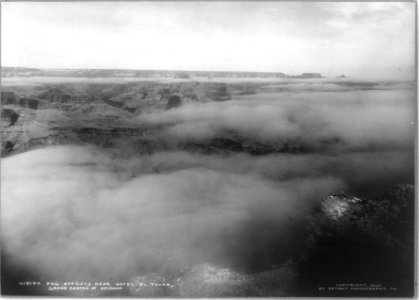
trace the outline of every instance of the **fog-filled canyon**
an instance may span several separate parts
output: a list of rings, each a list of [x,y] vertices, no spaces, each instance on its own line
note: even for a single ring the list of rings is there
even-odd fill
[[[110,292],[118,296],[220,296],[293,296],[320,295],[318,287],[349,282],[380,283],[389,290],[367,293],[376,296],[407,296],[412,292],[413,264],[415,95],[413,82],[360,80],[348,78],[295,79],[291,78],[259,79],[222,78],[132,79],[38,78],[6,81],[2,90],[2,160],[1,164],[2,272],[3,291],[13,294],[30,294],[80,296],[109,295],[110,291],[55,291],[17,286],[16,281],[101,281],[134,283],[131,288]],[[171,288],[143,288],[134,282],[152,280],[171,284]],[[354,290],[348,295],[363,296],[363,290]]]

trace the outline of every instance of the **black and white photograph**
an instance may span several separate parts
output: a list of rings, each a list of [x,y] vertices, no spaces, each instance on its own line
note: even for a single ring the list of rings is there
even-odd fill
[[[169,298],[308,297],[414,297],[417,293],[417,204],[416,200],[417,128],[417,3],[413,1],[398,2],[181,1],[47,1],[1,1],[1,295],[6,296]]]

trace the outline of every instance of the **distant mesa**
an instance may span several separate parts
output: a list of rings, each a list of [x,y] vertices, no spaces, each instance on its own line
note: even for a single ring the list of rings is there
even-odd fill
[[[179,73],[175,73],[174,78],[177,79],[189,79],[190,77],[191,76],[187,73],[185,72],[181,72]]]
[[[310,79],[321,78],[325,78],[319,73],[302,73],[301,75],[293,76],[289,76],[290,78],[305,79]]]
[[[40,74],[43,72],[39,69],[33,68],[13,67],[1,67],[1,76],[4,77],[26,76],[35,76]]]
[[[137,70],[115,69],[39,69],[31,68],[9,67],[1,67],[1,77],[29,77],[33,76],[50,77],[71,77],[94,78],[162,78],[187,79],[199,77],[211,79],[216,78],[285,78],[305,79],[324,78],[320,73],[303,73],[299,75],[292,76],[279,72],[258,72],[224,71],[193,71],[171,70]]]

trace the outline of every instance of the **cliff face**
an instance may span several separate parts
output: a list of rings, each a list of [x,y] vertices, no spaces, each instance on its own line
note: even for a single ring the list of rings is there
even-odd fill
[[[5,122],[4,126],[9,127],[7,126],[12,126],[16,123],[20,116],[15,110],[8,108],[3,108],[1,111],[1,117]]]
[[[309,143],[299,140],[287,140],[263,142],[249,136],[242,137],[236,132],[219,132],[215,137],[197,140],[193,139],[178,141],[171,141],[161,132],[166,129],[141,123],[138,117],[149,112],[157,112],[193,103],[203,103],[227,101],[231,99],[239,100],[253,94],[293,92],[298,87],[298,91],[308,92],[312,90],[312,83],[296,84],[292,81],[264,82],[243,82],[237,81],[229,83],[212,81],[197,81],[184,79],[185,81],[154,82],[148,81],[117,83],[78,83],[29,85],[6,87],[2,93],[2,133],[3,147],[8,141],[7,155],[28,149],[28,141],[33,138],[42,141],[46,135],[60,136],[65,133],[65,138],[57,140],[75,143],[89,143],[97,145],[117,145],[122,142],[129,144],[133,151],[143,151],[136,146],[147,144],[147,153],[156,149],[187,150],[209,154],[216,153],[247,153],[253,155],[261,155],[273,153],[309,153],[323,150],[335,145],[339,147],[343,143],[338,137]],[[337,80],[335,82],[322,85],[322,90],[329,91],[358,89],[367,90],[388,88],[384,85],[376,82],[357,82]],[[303,76],[316,77],[314,73],[307,73]],[[151,145],[156,142],[156,148]],[[90,128],[96,131],[89,132]],[[40,141],[37,145],[42,146]]]
[[[122,144],[128,145],[131,151],[152,153],[161,149],[195,151],[208,154],[243,152],[255,155],[283,152],[305,152],[304,146],[298,143],[262,144],[251,139],[238,136],[233,133],[220,133],[219,137],[203,140],[171,141],[161,134],[164,129],[159,126],[142,124],[136,117],[141,114],[175,108],[190,102],[204,103],[214,101],[228,101],[235,95],[245,95],[255,93],[263,88],[263,83],[239,83],[229,84],[217,82],[197,82],[193,81],[161,83],[147,81],[143,82],[116,84],[90,84],[76,83],[10,87],[8,91],[2,92],[2,134],[3,146],[2,155],[9,155],[36,147],[58,143],[86,143],[109,147],[116,147]]]
[[[172,108],[179,107],[181,104],[181,98],[177,95],[171,95],[168,100],[166,107],[166,109],[170,109]]]

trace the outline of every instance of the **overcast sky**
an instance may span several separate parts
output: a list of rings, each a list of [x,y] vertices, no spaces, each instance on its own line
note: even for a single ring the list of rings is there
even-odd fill
[[[348,3],[232,2],[93,2],[83,3],[77,2],[33,3],[2,2],[2,58],[2,66],[14,66],[48,68],[103,68],[260,71],[284,72],[291,75],[306,72],[318,72],[328,76],[344,74],[352,76],[404,76],[413,74],[414,66],[414,3]]]

